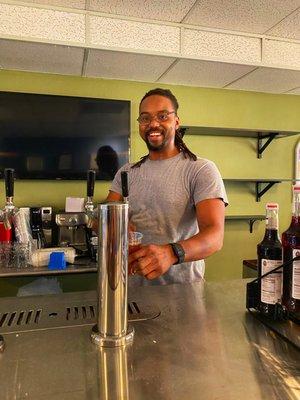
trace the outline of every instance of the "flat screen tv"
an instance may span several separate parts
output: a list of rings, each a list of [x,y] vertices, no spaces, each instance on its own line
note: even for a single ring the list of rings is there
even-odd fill
[[[50,95],[4,92],[0,92],[0,172],[2,177],[5,168],[14,168],[17,179],[56,179],[79,180],[86,179],[87,169],[96,169],[98,179],[111,180],[118,168],[128,162],[129,154],[130,120],[130,101]]]

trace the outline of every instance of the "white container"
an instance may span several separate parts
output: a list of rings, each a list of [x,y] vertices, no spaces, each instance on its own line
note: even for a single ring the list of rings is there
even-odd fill
[[[47,266],[49,262],[51,252],[63,252],[65,255],[66,262],[70,263],[74,263],[76,252],[74,248],[70,247],[57,247],[55,248],[50,248],[38,249],[32,252],[31,257],[30,264],[35,267],[40,267]]]

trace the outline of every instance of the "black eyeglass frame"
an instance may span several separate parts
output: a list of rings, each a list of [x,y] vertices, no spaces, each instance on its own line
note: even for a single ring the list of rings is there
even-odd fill
[[[147,113],[143,113],[137,118],[137,122],[141,125],[149,125],[152,121],[154,119],[158,122],[165,122],[169,119],[166,119],[166,121],[160,121],[157,119],[159,114],[165,114],[168,118],[170,114],[175,114],[176,117],[177,115],[175,110],[171,111],[161,111],[156,114],[153,116]],[[148,121],[150,122],[144,122],[144,123],[139,120],[142,118],[143,114],[149,115],[150,120]]]

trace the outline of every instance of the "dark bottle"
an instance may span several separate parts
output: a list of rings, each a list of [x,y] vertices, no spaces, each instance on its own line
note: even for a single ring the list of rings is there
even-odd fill
[[[300,255],[300,186],[293,186],[293,211],[291,223],[288,229],[282,234],[283,252],[283,256],[284,262],[288,262],[295,257]],[[297,318],[300,318],[300,261],[290,262],[284,269],[283,274],[283,303],[289,312],[291,312],[295,314]]]
[[[277,203],[268,203],[266,206],[266,228],[264,237],[261,243],[257,244],[258,264],[258,275],[259,277],[282,264],[282,247],[278,232],[278,212],[279,208]],[[264,278],[260,282],[260,303],[259,307],[261,312],[268,316],[272,317],[274,314],[275,304],[279,302],[281,303],[282,297],[282,269],[273,273]]]

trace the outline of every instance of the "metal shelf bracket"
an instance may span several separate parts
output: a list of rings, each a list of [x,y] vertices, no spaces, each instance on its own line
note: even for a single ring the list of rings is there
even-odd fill
[[[276,137],[280,133],[272,133],[265,135],[258,133],[257,138],[257,158],[262,158],[262,154],[264,151],[269,145]],[[265,143],[263,143],[264,138],[265,139],[267,139]]]
[[[263,218],[250,218],[248,222],[249,223],[250,233],[254,232],[253,231],[253,225],[255,221],[263,220]]]
[[[274,185],[277,183],[280,183],[280,181],[277,181],[273,182],[256,182],[256,201],[259,202],[260,202],[261,197]],[[266,185],[262,190],[262,184],[266,184]]]

